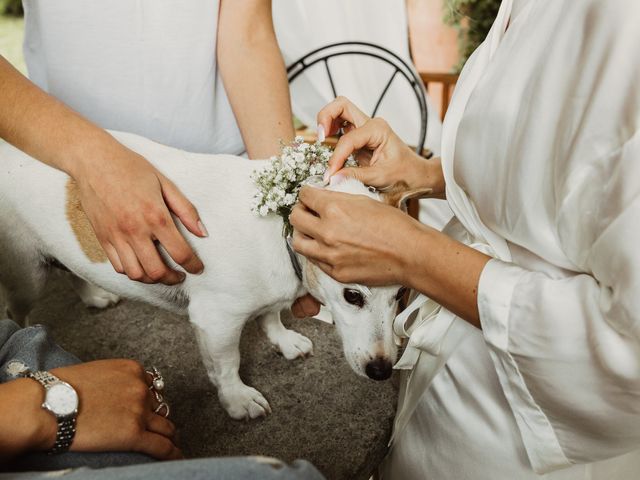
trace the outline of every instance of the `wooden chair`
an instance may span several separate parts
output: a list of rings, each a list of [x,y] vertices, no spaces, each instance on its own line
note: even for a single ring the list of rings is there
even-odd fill
[[[427,91],[429,91],[431,86],[435,84],[442,84],[442,95],[440,108],[441,118],[443,121],[447,111],[455,85],[460,75],[452,73],[430,72],[418,72],[424,84]]]

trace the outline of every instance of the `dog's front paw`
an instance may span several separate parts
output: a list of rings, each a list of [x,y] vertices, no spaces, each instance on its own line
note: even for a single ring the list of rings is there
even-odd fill
[[[295,331],[286,329],[275,341],[275,345],[287,360],[293,360],[297,358],[304,358],[310,355],[313,355],[313,344],[311,340]]]
[[[103,309],[115,305],[120,301],[120,297],[107,291],[93,285],[88,288],[80,296],[83,303],[88,307],[99,309]]]
[[[219,390],[219,398],[221,403],[231,418],[238,420],[247,419],[254,419],[259,417],[263,417],[271,413],[271,409],[268,402],[259,391],[243,384],[238,386],[229,387]]]

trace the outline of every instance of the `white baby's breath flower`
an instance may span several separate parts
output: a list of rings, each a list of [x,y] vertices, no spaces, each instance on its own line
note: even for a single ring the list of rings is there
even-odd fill
[[[302,182],[311,176],[321,175],[326,171],[332,152],[330,148],[320,143],[310,144],[305,143],[303,137],[297,136],[291,145],[283,146],[280,155],[271,157],[269,162],[263,169],[253,172],[251,177],[256,185],[257,189],[251,209],[260,216],[266,216],[271,213],[279,214],[284,219],[284,234],[291,234],[291,227],[288,221],[289,215],[293,206],[296,202]],[[350,156],[345,165],[350,166],[355,166],[357,162]]]
[[[287,193],[289,194],[286,194],[283,200],[283,202],[286,206],[290,206],[294,204],[296,201],[296,195],[291,193]]]

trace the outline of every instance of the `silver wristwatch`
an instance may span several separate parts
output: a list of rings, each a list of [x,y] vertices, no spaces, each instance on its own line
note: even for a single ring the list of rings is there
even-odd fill
[[[72,386],[46,371],[38,371],[36,372],[25,372],[24,376],[35,380],[42,384],[46,390],[45,395],[45,400],[42,405],[43,408],[53,414],[57,421],[58,426],[55,443],[49,453],[54,454],[67,452],[72,443],[75,435],[79,401],[77,393]]]

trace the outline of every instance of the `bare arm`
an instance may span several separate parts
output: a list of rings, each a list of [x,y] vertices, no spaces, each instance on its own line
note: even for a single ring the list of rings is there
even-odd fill
[[[78,184],[81,203],[105,252],[115,269],[135,280],[150,282],[178,283],[184,279],[184,274],[170,269],[163,262],[153,242],[159,240],[173,259],[190,273],[202,272],[203,265],[177,229],[169,212],[173,212],[191,233],[202,236],[206,233],[193,206],[174,185],[141,156],[123,146],[110,135],[31,83],[0,56],[0,137],[37,159],[70,175]]]
[[[272,21],[270,0],[222,0],[220,9],[217,56],[222,79],[250,158],[267,158],[278,153],[281,140],[287,143],[291,141],[294,135],[288,85],[284,62],[277,43]]]
[[[53,417],[40,407],[43,400],[42,386],[38,385],[35,381],[27,379],[19,379],[0,385],[0,461],[8,459],[29,451],[38,451],[45,450],[51,447],[56,434],[56,423]]]
[[[117,142],[103,130],[98,128],[31,83],[9,64],[4,58],[0,56],[0,131],[0,137],[28,154],[49,165],[67,173],[72,177],[78,174],[84,161],[100,151],[119,148]]]

